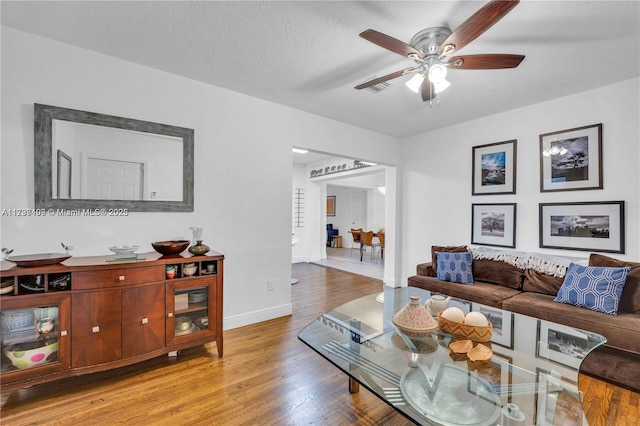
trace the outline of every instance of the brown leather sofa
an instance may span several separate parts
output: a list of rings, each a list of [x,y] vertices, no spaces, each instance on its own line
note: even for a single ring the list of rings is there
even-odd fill
[[[438,280],[434,265],[427,263],[417,265],[417,275],[408,278],[409,285],[467,300],[601,334],[607,338],[607,344],[593,351],[583,361],[580,372],[640,392],[640,263],[622,261],[603,255],[594,253],[589,256],[589,266],[631,266],[621,297],[617,316],[602,313],[553,301],[564,279],[536,272],[532,269],[521,269],[503,261],[483,259],[473,260],[472,267],[474,281],[473,286]],[[431,252],[434,260],[436,251],[468,251],[465,246],[434,246]]]

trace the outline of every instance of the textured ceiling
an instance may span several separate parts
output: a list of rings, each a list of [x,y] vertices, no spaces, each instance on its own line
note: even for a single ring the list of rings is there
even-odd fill
[[[354,2],[306,1],[302,2],[186,1],[119,1],[23,2],[1,1],[2,24],[14,28],[285,105],[396,137],[403,137],[640,76],[640,1],[523,1],[500,21],[459,53],[502,53],[523,54],[527,57],[517,69],[484,71],[452,70],[447,78],[453,85],[440,96],[440,105],[431,108],[402,84],[408,77],[393,80],[391,87],[377,94],[352,89],[374,75],[380,76],[414,65],[411,61],[368,42],[357,35],[370,27],[406,42],[421,29],[434,26],[447,26],[453,30],[484,5],[485,1]]]

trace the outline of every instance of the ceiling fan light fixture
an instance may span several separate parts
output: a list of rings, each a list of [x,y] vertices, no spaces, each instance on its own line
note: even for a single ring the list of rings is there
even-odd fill
[[[445,79],[443,79],[443,80],[439,82],[435,82],[434,85],[435,93],[438,94],[442,92],[448,88],[451,84],[450,82]]]
[[[437,63],[429,67],[429,71],[428,73],[429,79],[432,83],[437,84],[447,80],[445,80],[447,73],[447,69],[443,64]]]
[[[425,77],[422,73],[417,73],[409,80],[405,83],[406,86],[415,93],[418,93],[423,82]]]

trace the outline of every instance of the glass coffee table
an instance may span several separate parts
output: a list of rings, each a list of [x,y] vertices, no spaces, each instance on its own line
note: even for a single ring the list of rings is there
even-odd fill
[[[451,298],[448,306],[457,306],[466,312],[481,311],[493,325],[492,342],[475,343],[487,345],[494,352],[490,360],[471,362],[465,354],[457,354],[449,349],[449,344],[459,338],[438,329],[426,337],[408,337],[393,325],[391,317],[409,302],[409,296],[418,295],[423,303],[431,297],[430,291],[409,287],[389,290],[357,299],[336,308],[317,318],[299,333],[298,338],[349,376],[349,390],[353,393],[362,385],[416,424],[451,425],[586,425],[582,407],[582,397],[577,387],[578,372],[581,362],[588,353],[607,341],[604,337],[593,333],[463,300]]]

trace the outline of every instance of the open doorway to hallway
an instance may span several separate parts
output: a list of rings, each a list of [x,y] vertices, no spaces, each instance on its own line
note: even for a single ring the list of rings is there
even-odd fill
[[[376,233],[381,229],[395,228],[395,213],[388,217],[387,211],[395,212],[395,190],[387,186],[387,175],[391,175],[395,186],[395,167],[374,164],[352,159],[324,154],[322,158],[316,153],[310,153],[313,162],[294,154],[293,198],[293,222],[292,233],[297,242],[292,249],[292,262],[311,262],[383,280],[389,285],[394,286],[395,267],[393,247],[385,244],[385,259],[381,257],[378,238],[373,241],[376,245],[375,258],[371,254],[371,247],[367,247],[361,262],[359,244],[352,250],[353,240],[350,230],[360,228],[366,231],[370,230]],[[304,191],[304,202],[300,202],[300,195]],[[328,226],[334,231],[327,231]]]

